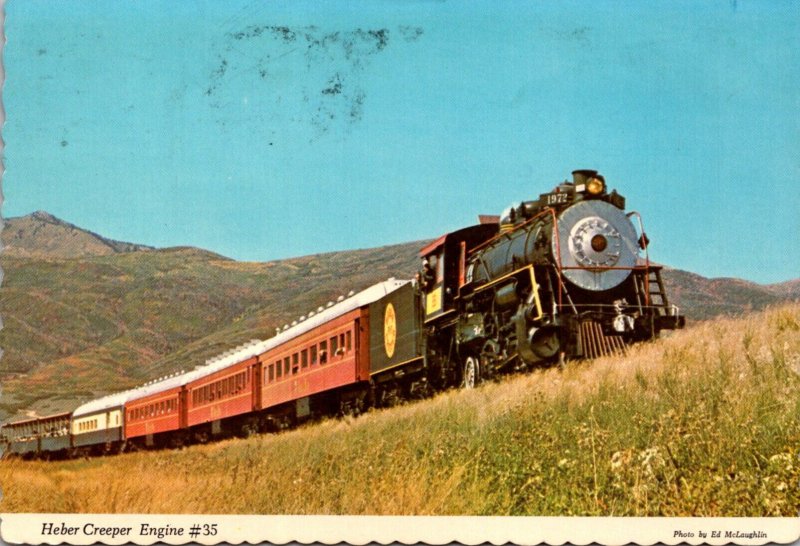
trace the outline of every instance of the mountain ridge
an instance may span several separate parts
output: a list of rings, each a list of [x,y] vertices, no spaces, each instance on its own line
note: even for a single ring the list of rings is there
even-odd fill
[[[155,249],[151,246],[110,239],[61,219],[50,213],[40,210],[24,216],[5,219],[2,233],[3,253],[12,256],[72,258],[149,250]]]

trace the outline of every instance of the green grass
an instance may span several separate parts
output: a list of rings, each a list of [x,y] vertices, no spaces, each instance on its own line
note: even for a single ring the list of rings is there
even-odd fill
[[[790,305],[743,317],[700,324],[659,341],[635,347],[625,356],[569,364],[566,370],[549,369],[487,385],[473,391],[451,391],[425,401],[341,421],[327,421],[285,433],[171,451],[140,453],[100,459],[46,463],[5,462],[0,465],[1,511],[311,514],[534,515],[797,516],[800,498],[800,305]]]

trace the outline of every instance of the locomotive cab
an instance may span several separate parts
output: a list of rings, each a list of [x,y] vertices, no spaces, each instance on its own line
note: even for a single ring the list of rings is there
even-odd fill
[[[422,267],[418,274],[420,288],[423,294],[424,317],[427,322],[453,311],[458,290],[465,282],[467,251],[497,235],[499,226],[493,217],[486,222],[443,235],[419,251]]]

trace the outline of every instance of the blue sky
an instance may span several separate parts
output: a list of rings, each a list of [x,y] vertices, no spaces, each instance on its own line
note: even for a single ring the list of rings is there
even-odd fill
[[[10,0],[6,5],[5,162],[3,215],[10,218],[41,209],[111,238],[160,246],[195,245],[241,260],[263,261],[320,252],[377,246],[428,238],[474,223],[477,213],[496,214],[511,202],[538,197],[577,168],[596,168],[644,217],[654,260],[709,276],[734,276],[767,283],[800,277],[800,190],[800,14],[795,3],[778,1],[658,2],[498,2],[402,1],[348,2],[158,2]]]

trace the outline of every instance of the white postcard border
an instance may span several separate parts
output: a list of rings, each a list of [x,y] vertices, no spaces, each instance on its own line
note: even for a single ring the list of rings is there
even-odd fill
[[[731,544],[751,545],[792,543],[800,539],[800,518],[730,518],[576,517],[420,516],[290,516],[184,515],[34,514],[1,514],[0,519],[0,538],[8,544],[110,544],[217,544],[223,542],[235,544],[268,542],[274,544],[298,543],[347,544],[391,543],[439,545],[456,542],[464,545],[491,544],[598,544],[708,544],[712,545]]]

